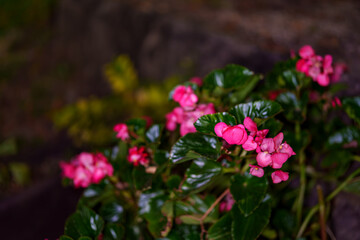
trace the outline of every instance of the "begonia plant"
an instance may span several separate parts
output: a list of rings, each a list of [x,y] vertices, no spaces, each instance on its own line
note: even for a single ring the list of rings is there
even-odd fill
[[[151,124],[145,119],[131,119],[114,126],[113,144],[101,152],[81,153],[68,163],[61,162],[64,178],[72,180],[75,188],[85,188],[75,213],[68,218],[61,240],[82,239],[237,239],[245,240],[258,239],[325,239],[331,230],[326,222],[331,212],[331,201],[341,190],[359,190],[350,186],[360,182],[355,177],[360,174],[360,169],[349,170],[353,160],[359,161],[360,121],[360,97],[339,99],[335,94],[340,85],[340,76],[346,69],[344,64],[333,65],[331,55],[320,56],[309,46],[303,46],[297,55],[287,61],[278,63],[267,75],[256,74],[243,66],[229,65],[211,72],[203,79],[196,77],[181,85],[175,86],[168,97],[178,105],[164,117],[164,123]],[[316,206],[306,205],[306,200],[315,186],[317,190]],[[334,189],[327,194],[322,187],[327,182]]]

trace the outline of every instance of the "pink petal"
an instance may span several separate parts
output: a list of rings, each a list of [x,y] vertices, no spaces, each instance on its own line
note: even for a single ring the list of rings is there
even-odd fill
[[[250,174],[257,177],[263,177],[264,173],[264,171],[261,167],[253,165],[248,165],[251,167],[250,170]]]
[[[261,150],[265,152],[271,153],[275,151],[274,145],[275,147],[274,140],[271,138],[264,138],[261,144]]]
[[[259,145],[255,142],[253,137],[252,136],[248,136],[248,137],[245,143],[242,145],[243,149],[247,150],[245,151],[250,151],[255,150],[258,146]]]
[[[218,137],[222,137],[223,136],[222,133],[223,135],[223,130],[229,126],[226,123],[222,122],[219,123],[218,122],[215,126],[214,130],[216,134]]]
[[[175,88],[174,92],[172,98],[173,96],[174,101],[179,102],[183,96],[186,92],[186,87],[184,86],[177,86],[179,87]]]
[[[277,184],[278,183],[282,182],[283,181],[287,181],[289,177],[289,176],[287,172],[280,171],[282,170],[276,170],[278,171],[274,171],[271,175],[273,183]]]
[[[303,58],[307,59],[313,56],[314,54],[315,56],[315,53],[312,47],[308,45],[306,45],[302,47],[299,51],[299,55]]]
[[[265,152],[262,152],[258,153],[258,154],[256,158],[258,165],[262,167],[266,167],[272,164],[271,154]]]
[[[285,162],[286,162],[289,157],[286,153],[275,153],[271,155],[272,163],[272,168],[276,169],[280,169]]]
[[[246,131],[243,125],[240,124],[235,126],[230,126],[224,130],[223,129],[222,136],[229,144],[233,144],[240,145],[244,143],[247,139],[248,136]]]
[[[319,74],[316,79],[316,81],[317,81],[319,85],[324,86],[328,86],[330,82],[329,78],[327,74]]]
[[[285,142],[286,143],[281,144],[279,148],[278,147],[278,152],[280,153],[284,153],[288,155],[288,157],[291,157],[292,155],[296,155],[296,154],[290,146],[290,145]]]
[[[276,135],[273,139],[275,144],[275,149],[278,149],[281,144],[283,140],[284,136],[282,132],[280,132],[280,133]]]
[[[198,86],[202,86],[203,82],[201,78],[199,77],[194,77],[189,80],[189,81],[198,85]]]
[[[252,132],[256,132],[257,130],[257,126],[255,122],[249,117],[246,117],[244,120],[244,122],[245,128]]]
[[[307,74],[309,69],[310,65],[307,60],[303,59],[299,59],[296,64],[296,70],[303,73]]]

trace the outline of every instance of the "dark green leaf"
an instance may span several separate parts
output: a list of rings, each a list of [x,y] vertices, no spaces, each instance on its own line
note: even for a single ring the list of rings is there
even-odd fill
[[[237,104],[243,102],[246,98],[252,91],[256,86],[259,80],[260,80],[260,76],[256,75],[253,76],[253,77],[241,86],[237,87],[238,88],[234,91],[229,93],[229,97],[231,105],[232,104]]]
[[[59,240],[72,240],[74,239],[70,237],[65,235],[61,235],[63,236],[60,236]]]
[[[101,232],[104,225],[104,220],[92,210],[88,208],[84,207],[83,207],[79,210],[78,210],[68,218],[65,224],[65,229],[64,234],[76,239],[82,236],[88,236],[94,238],[98,236]]]
[[[233,196],[239,208],[244,215],[247,216],[253,212],[260,204],[263,200],[265,196],[268,185],[267,181],[265,177],[259,178],[247,173],[244,175],[240,175],[238,174],[233,176],[231,180],[231,185],[230,189]]]
[[[200,234],[201,230],[199,226],[197,225],[187,225],[184,224],[180,225],[176,225],[172,230],[169,235],[165,238],[161,238],[160,240],[185,240],[183,239],[190,240],[200,240]]]
[[[353,182],[352,182],[347,185],[344,189],[345,191],[350,192],[356,194],[360,196],[360,180],[358,180]]]
[[[191,191],[196,192],[203,190],[207,185],[219,175],[221,174],[222,168],[220,163],[213,161],[200,158],[199,158],[195,160],[194,160],[190,167],[187,169],[186,174],[186,179],[181,188],[183,192],[187,193]]]
[[[79,238],[77,239],[79,240],[94,240],[90,237],[84,236]]]
[[[170,153],[170,157],[171,161],[175,164],[179,163],[198,158],[202,156],[212,159],[217,159],[219,153],[220,145],[217,137],[202,134],[198,133],[189,133],[177,141],[172,148]]]
[[[349,116],[349,117],[353,119],[359,124],[360,124],[360,97],[354,97],[352,98],[347,98],[342,101],[343,106],[346,112]]]
[[[244,67],[237,65],[227,65],[225,68],[212,71],[210,74],[205,77],[203,87],[205,89],[213,90],[218,87],[227,89],[228,88],[233,88],[237,87],[242,86],[248,81],[251,80],[254,75],[254,73],[248,69]]]
[[[160,149],[156,150],[154,156],[154,160],[158,165],[162,165],[168,162],[169,158],[169,154],[168,152],[164,150],[158,150]]]
[[[119,222],[123,217],[124,212],[124,208],[118,203],[114,201],[112,201],[103,205],[102,206],[99,211],[100,214],[103,218],[105,220],[112,223]]]
[[[328,142],[328,144],[331,148],[331,146],[338,145],[342,146],[345,144],[355,141],[359,144],[360,142],[360,132],[358,128],[349,126],[349,127],[344,128],[334,133],[329,137]]]
[[[167,181],[166,184],[170,190],[177,189],[179,186],[181,182],[182,178],[178,175],[171,175]]]
[[[276,211],[273,218],[272,223],[276,229],[280,232],[281,232],[287,236],[291,236],[291,235],[294,231],[296,227],[296,222],[295,215],[289,212],[289,211],[285,209],[281,209],[277,211]]]
[[[258,129],[269,129],[269,132],[267,136],[266,137],[270,138],[274,137],[279,133],[283,126],[283,123],[278,120],[272,118],[268,120],[261,125],[260,125]]]
[[[327,168],[331,170],[331,176],[338,177],[342,176],[348,169],[350,165],[351,161],[351,154],[349,151],[343,150],[338,150],[336,151],[332,151],[326,155],[326,156],[321,163],[321,167]]]
[[[239,123],[243,123],[245,117],[249,117],[259,124],[263,123],[263,119],[266,119],[274,116],[282,111],[282,110],[281,106],[277,103],[272,101],[267,100],[265,101],[258,101],[241,104],[237,105],[230,110],[230,113],[234,115]]]
[[[107,223],[104,230],[104,240],[116,240],[123,239],[125,232],[125,230],[123,226],[119,224],[111,223]]]
[[[151,187],[152,179],[153,175],[145,172],[147,171],[145,169],[143,166],[138,166],[134,168],[132,174],[133,172],[133,177],[136,189],[142,190],[148,188],[150,185]]]
[[[230,213],[228,213],[226,214],[214,224],[211,226],[208,232],[208,239],[211,240],[230,240],[232,239],[231,234],[232,217]]]
[[[254,240],[258,238],[261,233],[265,228],[269,222],[270,215],[271,211],[270,202],[268,201],[262,203],[252,214],[247,217],[241,213],[241,211],[234,205],[231,212],[232,214],[233,220],[231,228],[232,232],[232,238],[235,240]]]
[[[156,124],[155,124],[148,129],[146,133],[146,137],[148,141],[148,142],[153,143],[158,142],[160,139],[161,134],[163,127],[162,125]]]
[[[214,128],[216,124],[220,122],[224,122],[229,125],[236,125],[236,121],[235,117],[226,112],[221,112],[223,113],[217,113],[213,114],[205,115],[199,118],[194,124],[194,127],[195,125],[197,131],[200,132],[208,134],[214,134],[215,136]]]
[[[306,106],[308,99],[308,98],[307,94],[303,94],[301,98],[302,99],[298,99],[294,93],[290,92],[284,92],[286,93],[279,94],[276,100],[278,102],[279,102],[285,111],[284,112],[285,117],[290,121],[295,122],[301,122],[305,120],[306,114]]]

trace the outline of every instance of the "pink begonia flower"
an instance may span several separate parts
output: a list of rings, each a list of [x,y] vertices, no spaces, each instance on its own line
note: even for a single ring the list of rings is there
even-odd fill
[[[258,148],[258,143],[256,142],[255,141],[253,136],[248,136],[248,137],[245,143],[242,145],[243,149],[247,150],[245,151],[250,151],[254,150]]]
[[[287,181],[289,177],[289,176],[287,172],[280,171],[282,170],[276,170],[278,171],[274,171],[271,175],[273,183],[277,184],[278,183],[282,182],[283,181]]]
[[[245,129],[244,125],[240,124],[233,126],[227,125],[221,122],[216,124],[214,130],[217,135],[217,136],[221,137],[228,143],[232,145],[234,144],[239,145],[241,145],[245,143],[248,137],[248,135]]]
[[[127,157],[129,162],[133,164],[134,166],[138,166],[139,164],[144,165],[144,166],[149,164],[150,158],[149,160],[149,155],[146,151],[145,147],[143,146],[139,147],[135,146],[129,149],[128,157]]]
[[[60,166],[63,172],[63,176],[73,180],[75,187],[87,187],[91,184],[95,183],[99,183],[104,177],[113,175],[113,168],[106,158],[102,153],[93,153],[95,154],[83,152],[72,159],[70,163],[60,162]]]
[[[280,169],[285,162],[286,162],[288,158],[295,154],[292,149],[286,142],[282,144],[283,138],[283,133],[279,133],[278,135],[273,138],[264,138],[261,144],[261,152],[259,152],[256,158],[258,165],[262,167],[270,166],[275,169]]]
[[[227,194],[224,200],[220,203],[219,207],[219,211],[222,212],[227,212],[231,210],[233,205],[235,202],[235,201],[230,193],[228,194]]]
[[[189,86],[185,87],[187,86],[179,86],[174,90],[173,97],[174,101],[178,102],[182,108],[190,108],[194,107],[198,100],[198,98],[191,87]]]
[[[200,87],[201,85],[202,87],[203,82],[201,78],[199,77],[194,77],[189,80],[190,82],[194,83]]]
[[[167,114],[166,115],[166,129],[170,131],[174,131],[176,128],[178,123],[179,125],[183,120],[184,116],[184,112],[183,108],[179,107],[177,107],[173,109],[173,111]]]
[[[257,177],[263,177],[264,173],[263,167],[262,169],[261,167],[254,165],[250,165],[249,163],[250,169],[250,174]]]
[[[127,125],[123,123],[118,123],[120,124],[116,124],[113,129],[117,133],[116,137],[122,139],[124,141],[128,139],[129,139],[129,134]]]

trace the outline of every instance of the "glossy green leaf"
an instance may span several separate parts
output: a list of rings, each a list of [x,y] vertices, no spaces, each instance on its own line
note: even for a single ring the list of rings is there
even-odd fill
[[[145,167],[141,166],[138,166],[134,168],[132,172],[134,182],[137,189],[142,190],[147,188],[150,186],[151,186],[153,174],[146,173]]]
[[[177,225],[173,228],[168,236],[164,238],[160,238],[159,240],[185,240],[183,239],[190,240],[200,240],[200,236],[201,230],[199,226],[197,225],[187,225],[183,224],[181,225]]]
[[[99,211],[100,214],[103,218],[105,221],[113,223],[118,222],[123,218],[124,210],[123,206],[118,203],[119,202],[112,201],[102,205],[102,206]]]
[[[333,151],[330,151],[321,162],[321,165],[323,168],[330,169],[330,172],[331,176],[338,177],[342,176],[348,169],[350,165],[351,161],[351,154],[349,151],[343,150],[337,150]]]
[[[194,124],[195,127],[198,132],[206,133],[207,134],[211,134],[215,135],[214,128],[216,124],[220,122],[224,122],[229,125],[236,125],[236,121],[235,117],[230,114],[226,112],[221,112],[223,113],[217,113],[213,114],[205,115],[199,118]]]
[[[248,69],[242,66],[232,64],[226,66],[222,69],[215,70],[213,71],[205,77],[203,87],[205,89],[213,90],[218,87],[227,89],[228,88],[232,88],[239,87],[245,85],[247,81],[251,80],[251,79],[254,75],[254,73]]]
[[[107,223],[104,230],[104,240],[114,240],[123,239],[125,232],[125,230],[123,226],[119,224],[111,223]]]
[[[285,209],[280,209],[276,211],[273,218],[272,219],[272,223],[277,230],[283,235],[288,236],[289,236],[289,238],[296,228],[296,221],[295,214],[292,213]]]
[[[182,178],[178,175],[171,175],[167,181],[166,184],[170,190],[177,189],[179,186],[182,180]]]
[[[299,100],[294,93],[290,92],[286,92],[278,95],[276,101],[279,102],[284,110],[284,114],[286,118],[290,121],[295,122],[301,122],[305,120],[306,114],[306,105],[308,101],[308,96],[307,94],[303,94]]]
[[[250,215],[246,217],[236,206],[233,207],[231,213],[232,213],[233,221],[231,226],[232,236],[233,240],[254,240],[258,238],[269,222],[271,211],[270,202],[268,201],[263,203]]]
[[[104,220],[97,214],[92,210],[86,207],[82,207],[82,208],[78,210],[68,218],[65,224],[65,227],[64,234],[76,239],[82,236],[86,236],[94,238],[98,236],[101,232],[104,225]]]
[[[217,137],[213,136],[206,135],[199,133],[189,133],[177,141],[172,148],[170,154],[170,158],[171,162],[175,164],[183,162],[201,157],[201,156],[212,159],[217,159],[219,153],[220,147],[221,147]]]
[[[215,180],[217,176],[221,174],[222,170],[221,164],[217,162],[200,158],[194,160],[190,167],[187,169],[186,173],[186,177],[185,181],[181,187],[182,191],[186,193],[191,191],[195,192],[202,191],[207,185],[211,183],[211,181]]]
[[[272,101],[267,100],[265,101],[258,101],[241,104],[237,105],[230,110],[230,113],[234,115],[239,123],[243,123],[245,117],[249,117],[259,124],[260,124],[265,121],[263,120],[274,116],[282,111],[281,105],[277,103]]]
[[[154,158],[155,163],[159,165],[162,165],[168,162],[169,158],[169,154],[168,151],[163,150],[159,150],[159,149],[155,151]]]
[[[231,213],[227,213],[214,224],[210,227],[208,231],[208,235],[207,235],[209,240],[230,240],[232,239],[231,235],[231,231],[232,219]]]
[[[280,131],[282,129],[283,125],[283,123],[278,120],[274,119],[275,118],[271,118],[258,127],[259,130],[265,129],[269,129],[269,132],[267,136],[265,137],[270,138],[275,137]]]
[[[160,141],[160,139],[161,133],[163,129],[163,125],[157,124],[155,124],[148,129],[146,133],[146,140],[147,138],[148,142],[153,143]]]
[[[260,79],[260,76],[258,75],[254,75],[251,79],[247,80],[244,84],[238,87],[233,91],[228,94],[228,98],[229,98],[231,104],[237,104],[243,102],[246,98],[252,91],[257,85]]]
[[[263,200],[265,196],[268,185],[267,181],[265,177],[260,178],[247,173],[243,175],[237,174],[232,177],[231,182],[230,190],[239,208],[244,215],[247,216],[253,212],[260,204]]]
[[[360,97],[358,96],[359,97],[347,98],[342,101],[343,107],[350,118],[354,119],[359,125],[360,123]]]
[[[356,145],[357,147],[360,142],[360,131],[358,128],[349,126],[333,133],[328,139],[327,144],[329,147],[338,146],[342,146],[345,144],[346,144],[350,143],[354,141],[357,142],[357,146],[355,143],[355,147]]]

